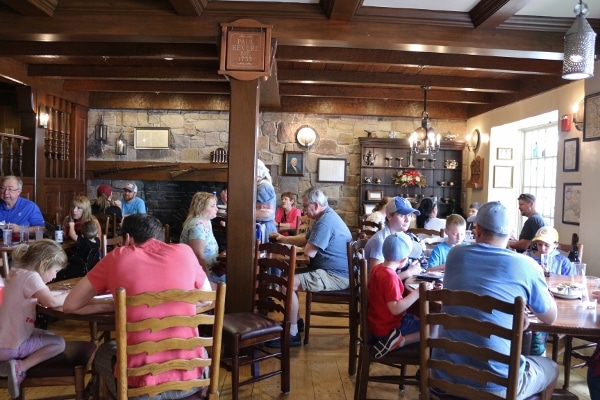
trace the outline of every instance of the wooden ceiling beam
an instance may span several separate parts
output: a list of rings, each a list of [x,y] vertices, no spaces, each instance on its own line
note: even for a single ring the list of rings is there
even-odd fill
[[[207,60],[218,60],[218,53],[216,44],[194,43],[129,43],[107,42],[53,42],[23,41],[19,42],[9,41],[0,41],[0,57],[31,56],[53,56],[102,57],[137,58],[156,58],[161,59],[166,57]]]
[[[527,5],[533,2],[533,0],[480,0],[469,13],[474,26],[478,28],[489,29],[494,29],[515,15],[519,11]]]
[[[516,91],[520,88],[517,82],[505,79],[474,78],[427,75],[412,75],[387,73],[337,71],[284,70],[279,70],[279,79],[280,83],[313,83],[338,85],[342,84],[346,85],[395,86],[419,86],[426,85],[431,86],[432,91],[440,88],[460,90],[467,88],[474,91],[507,92]]]
[[[419,34],[417,38],[414,24],[374,24],[370,22],[352,22],[347,23],[317,19],[303,19],[295,17],[273,19],[268,17],[261,17],[261,23],[274,25],[273,37],[277,38],[279,45],[367,48],[438,53],[446,53],[556,60],[562,59],[564,32],[549,32],[509,30],[475,30],[468,28],[418,26]],[[18,17],[0,12],[0,36],[5,40],[30,41],[144,42],[181,43],[216,43],[219,32],[219,23],[229,19],[222,17],[183,18],[179,16],[131,15],[57,15],[52,18]],[[148,27],[160,27],[160,29],[148,29]]]
[[[22,15],[28,17],[52,17],[58,4],[58,0],[2,0],[0,2],[6,5]]]
[[[200,16],[208,4],[208,0],[169,0],[169,2],[176,11],[178,15],[185,16]]]
[[[226,78],[218,74],[216,69],[200,68],[149,67],[123,67],[101,66],[75,65],[31,64],[28,68],[28,72],[30,76],[39,76],[57,78],[96,78],[119,79],[136,79],[140,80],[149,79],[173,81],[204,81],[225,82]]]
[[[353,98],[396,100],[405,100],[418,101],[424,98],[422,89],[399,87],[401,88],[390,88],[359,86],[323,85],[285,84],[280,84],[280,92],[282,96],[307,97]],[[490,102],[490,94],[485,92],[473,92],[438,90],[428,92],[428,102],[440,102],[474,104],[486,104]]]
[[[357,11],[362,5],[362,0],[321,0],[320,3],[322,8],[325,10],[326,14],[330,20],[341,21],[347,22],[353,19],[353,17]]]
[[[421,52],[397,51],[370,49],[340,48],[327,48],[296,46],[279,46],[277,56],[278,61],[313,62],[350,65],[355,64],[373,64],[430,66],[454,68],[467,68],[509,73],[546,74],[558,74],[562,66],[562,61],[538,60],[515,58],[479,56],[456,54],[444,54]]]
[[[109,80],[87,79],[68,79],[64,81],[63,89],[71,91],[104,92],[144,92],[181,93],[225,94],[226,95],[230,94],[230,86],[228,82],[177,81],[135,80]]]

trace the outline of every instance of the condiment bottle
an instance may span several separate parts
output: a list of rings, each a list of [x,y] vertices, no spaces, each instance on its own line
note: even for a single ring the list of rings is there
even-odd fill
[[[63,243],[63,232],[61,224],[56,227],[55,234],[55,241],[58,243]]]

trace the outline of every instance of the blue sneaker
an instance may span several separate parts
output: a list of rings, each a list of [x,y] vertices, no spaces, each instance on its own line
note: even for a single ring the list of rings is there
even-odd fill
[[[297,335],[294,335],[290,336],[290,347],[301,347],[302,345],[301,336],[299,332]],[[265,346],[271,348],[281,348],[281,339],[277,339],[266,343]]]

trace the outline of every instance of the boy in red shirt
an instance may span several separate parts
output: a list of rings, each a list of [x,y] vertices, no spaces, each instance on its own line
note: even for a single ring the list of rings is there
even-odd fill
[[[420,326],[418,318],[405,312],[409,307],[419,299],[419,290],[413,290],[403,299],[404,286],[402,281],[396,273],[397,269],[404,265],[413,247],[413,242],[410,237],[402,232],[389,235],[385,240],[382,249],[384,258],[384,262],[375,266],[371,272],[369,282],[369,301],[368,318],[371,343],[374,343],[375,358],[380,358],[389,352],[404,345],[420,341]]]

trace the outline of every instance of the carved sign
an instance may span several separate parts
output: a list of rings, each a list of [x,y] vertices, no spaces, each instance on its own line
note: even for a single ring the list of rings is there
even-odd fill
[[[227,75],[239,80],[250,80],[270,75],[271,61],[271,37],[272,25],[266,25],[262,24],[257,21],[248,19],[243,19],[228,23],[221,23],[222,30],[219,74]]]

